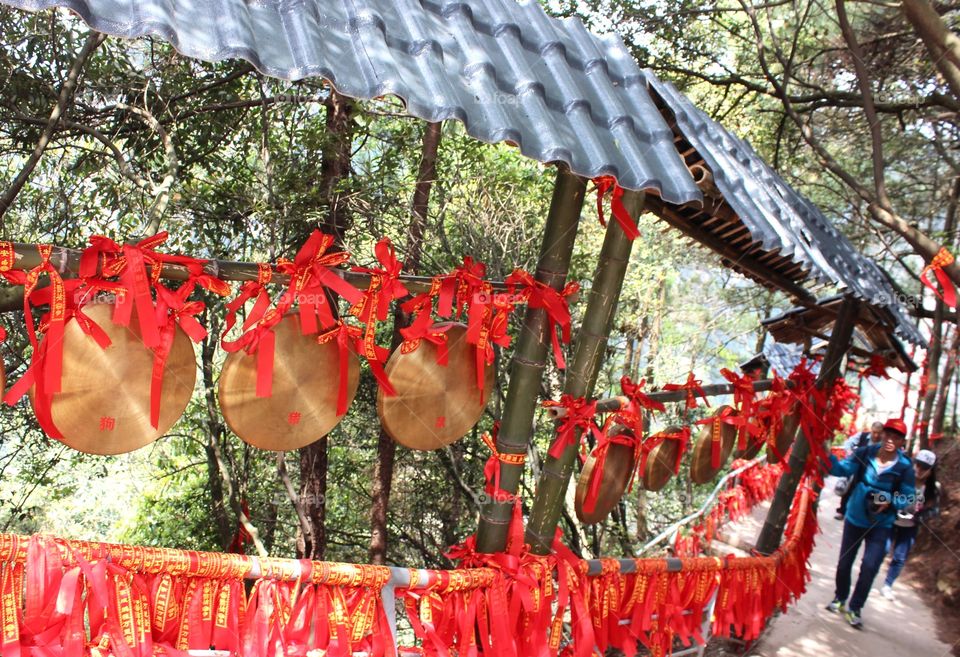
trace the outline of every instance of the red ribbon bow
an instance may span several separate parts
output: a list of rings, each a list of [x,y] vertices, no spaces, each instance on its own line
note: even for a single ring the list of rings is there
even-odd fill
[[[435,345],[437,350],[437,356],[436,360],[438,364],[444,366],[448,364],[447,332],[451,325],[442,325],[434,324],[428,310],[416,316],[409,326],[400,329],[400,333],[404,340],[401,346],[401,353],[410,353],[416,350],[424,340]]]
[[[748,440],[760,435],[762,430],[755,420],[755,397],[754,380],[748,375],[744,374],[740,375],[724,367],[720,372],[723,377],[733,384],[733,392],[734,404],[738,413],[725,417],[724,422],[738,427],[738,450],[746,450]]]
[[[628,398],[630,402],[637,410],[642,409],[653,411],[665,412],[666,408],[664,404],[651,398],[643,392],[643,388],[646,382],[642,379],[634,384],[628,376],[623,376],[620,382],[622,394]]]
[[[703,400],[705,405],[709,407],[709,402],[702,387],[702,382],[695,378],[694,372],[689,372],[686,383],[680,384],[668,383],[663,386],[663,390],[668,391],[686,390],[686,409],[692,409],[697,407],[696,396],[700,396]]]
[[[546,313],[548,321],[548,331],[550,335],[557,367],[561,369],[565,368],[563,353],[557,334],[556,327],[560,327],[560,339],[565,344],[570,344],[571,320],[567,298],[579,290],[579,284],[575,282],[568,283],[562,290],[558,291],[543,282],[535,280],[531,274],[523,270],[517,269],[506,279],[507,285],[512,294],[517,294],[518,289],[530,308],[543,309]]]
[[[622,201],[624,191],[612,176],[601,176],[593,180],[597,190],[597,205],[598,217],[601,224],[606,227],[603,208],[603,198],[608,191],[612,190],[611,208],[615,219],[629,240],[633,240],[640,236],[636,223],[630,215]]]
[[[172,348],[178,325],[194,343],[200,343],[207,335],[207,331],[195,317],[206,309],[204,303],[198,300],[187,301],[195,286],[195,282],[191,280],[179,287],[176,291],[172,291],[163,285],[158,283],[155,288],[157,293],[156,320],[160,328],[160,343],[153,349],[154,355],[151,383],[150,418],[151,425],[156,429],[159,423],[160,405],[163,383],[163,375],[168,357]]]
[[[563,408],[566,412],[561,419],[557,431],[557,435],[548,452],[551,457],[559,459],[567,447],[577,445],[576,429],[581,431],[580,442],[582,443],[587,433],[592,433],[598,441],[602,438],[602,434],[594,421],[596,414],[596,400],[590,401],[564,393],[559,401],[545,401],[542,406]]]

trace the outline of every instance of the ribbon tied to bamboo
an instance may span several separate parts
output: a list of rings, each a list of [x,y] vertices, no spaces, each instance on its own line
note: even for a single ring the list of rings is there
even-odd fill
[[[549,456],[559,459],[567,447],[582,444],[587,434],[592,434],[598,441],[603,437],[595,421],[596,413],[596,400],[589,401],[581,397],[577,397],[564,393],[559,401],[550,400],[543,402],[543,407],[563,409],[563,415],[558,422],[557,434],[548,451]],[[576,431],[580,431],[579,438]],[[585,458],[582,451],[581,458]]]
[[[690,372],[685,382],[681,384],[668,383],[663,386],[663,391],[684,391],[686,396],[685,399],[685,407],[688,409],[693,409],[697,407],[697,402],[696,397],[699,396],[703,401],[706,406],[711,406],[702,387],[702,382],[696,378],[693,372]]]
[[[949,307],[956,308],[957,304],[957,296],[956,289],[950,277],[944,269],[954,262],[954,256],[945,248],[941,248],[924,268],[920,275],[921,282]],[[928,275],[932,270],[943,291],[941,292],[930,280]]]
[[[571,336],[571,319],[567,298],[579,291],[579,284],[570,281],[560,292],[536,279],[528,272],[518,269],[505,279],[511,294],[519,294],[530,308],[545,310],[548,322],[548,330],[553,348],[554,358],[558,368],[565,369],[565,363],[561,343],[569,344]],[[559,328],[560,336],[558,340],[557,328]]]
[[[601,224],[606,228],[603,206],[603,200],[607,192],[612,190],[611,201],[611,208],[614,217],[628,239],[635,240],[640,234],[636,223],[630,215],[623,202],[624,189],[617,183],[615,178],[611,176],[602,176],[593,180],[597,191],[597,205],[598,217]]]

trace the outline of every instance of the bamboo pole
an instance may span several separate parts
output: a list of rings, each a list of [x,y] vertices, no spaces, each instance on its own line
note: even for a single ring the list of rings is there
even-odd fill
[[[236,281],[241,282],[258,280],[259,270],[259,263],[208,259],[203,268],[205,273],[225,281]],[[49,262],[62,274],[78,274],[81,250],[58,246],[54,246]],[[22,270],[29,270],[42,264],[36,244],[19,243],[13,242],[14,262],[11,269]],[[428,292],[432,284],[432,277],[401,273],[399,277],[412,294]],[[185,281],[191,276],[186,266],[165,263],[159,276],[163,279]],[[331,269],[343,279],[363,289],[369,285],[369,275],[344,269]],[[8,294],[0,298],[0,313],[21,310],[23,306],[22,286],[16,286],[20,291],[17,299]],[[270,282],[283,285],[289,282],[289,275],[274,273]],[[488,281],[495,291],[503,291],[507,289],[504,281]],[[149,265],[148,270],[153,271]]]
[[[602,363],[633,244],[616,222],[611,222],[607,229],[578,337],[573,361],[568,367],[564,384],[564,393],[577,397],[589,397],[592,393]],[[546,456],[526,532],[526,540],[535,554],[549,554],[552,548],[555,531],[563,509],[565,495],[573,469],[577,448],[576,444],[567,447],[558,458]],[[623,197],[624,205],[633,218],[642,211],[646,196],[640,192],[626,192]]]
[[[497,441],[497,450],[504,454],[525,454],[528,447],[550,339],[547,333],[548,324],[545,309],[528,308],[512,361],[510,380]],[[535,275],[536,279],[559,291],[565,283],[586,191],[586,180],[572,173],[564,165],[559,165],[539,259]],[[506,500],[486,499],[481,511],[477,535],[477,547],[480,552],[491,553],[505,549],[513,503]],[[524,467],[519,464],[500,463],[500,488],[511,495],[516,495]]]
[[[763,527],[756,542],[758,552],[765,555],[771,554],[779,547],[790,508],[810,453],[808,438],[801,429],[798,433],[791,451],[788,469],[780,479]],[[815,384],[816,388],[829,390],[842,371],[840,367],[844,356],[848,350],[859,310],[859,302],[851,296],[846,296],[835,321],[830,341]]]
[[[676,390],[666,391],[660,390],[646,393],[651,400],[665,403],[682,402],[686,400],[688,395],[688,390]],[[612,412],[624,409],[630,400],[623,396],[598,399],[596,407],[597,412]],[[734,384],[726,383],[722,384],[710,384],[702,386],[703,396],[709,397],[732,394],[734,390]],[[763,392],[771,390],[773,383],[772,379],[753,381],[753,388],[755,392]],[[562,419],[566,414],[566,410],[561,407],[552,407],[547,410],[547,414],[550,419],[557,420]],[[788,380],[783,383],[789,388],[793,387],[793,382]]]

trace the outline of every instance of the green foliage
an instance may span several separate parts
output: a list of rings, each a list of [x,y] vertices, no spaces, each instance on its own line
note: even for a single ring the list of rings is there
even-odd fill
[[[242,62],[207,64],[185,60],[164,42],[107,40],[88,63],[76,100],[28,184],[4,219],[3,239],[79,247],[95,232],[121,240],[140,236],[156,203],[169,195],[159,226],[170,233],[169,250],[203,257],[262,262],[293,254],[298,240],[329,213],[328,196],[320,187],[320,166],[331,139],[325,124],[328,87],[318,80],[292,83],[263,79]],[[211,382],[199,376],[193,402],[167,437],[129,456],[103,457],[82,456],[40,435],[27,402],[0,412],[0,519],[14,532],[48,531],[74,537],[210,550],[226,549],[237,530],[236,513],[224,486],[231,483],[272,555],[294,556],[299,522],[277,470],[277,455],[248,447],[227,430],[216,406],[216,383],[224,353],[214,352]],[[691,368],[704,380],[719,380],[718,371],[752,355],[759,339],[758,320],[785,302],[722,268],[714,258],[649,217],[643,218],[597,394],[614,393],[623,374],[664,382],[683,379]],[[457,122],[445,124],[425,234],[422,274],[445,272],[468,254],[488,264],[489,277],[501,280],[516,267],[534,268],[553,182],[553,170],[521,156],[514,147],[476,143]],[[499,415],[508,380],[511,349],[498,353],[498,384],[487,414],[473,433],[449,448],[431,454],[398,449],[389,517],[391,562],[411,565],[446,565],[443,551],[475,530],[487,451],[478,437]],[[358,264],[372,264],[375,241],[389,235],[404,258],[413,188],[419,164],[423,123],[402,116],[401,103],[390,98],[361,104],[355,118],[351,175],[337,191],[351,219],[345,245]],[[11,181],[36,142],[58,87],[86,34],[77,21],[50,14],[29,15],[0,8],[0,56],[8,78],[0,89],[0,181]],[[378,431],[375,381],[365,369],[357,397],[342,423],[330,434],[327,505],[328,559],[365,562]],[[618,531],[614,519],[579,540],[580,529],[566,521],[570,540],[619,554],[645,539],[636,533],[638,491],[625,498]],[[585,289],[572,312],[578,326],[603,236],[590,195],[586,203],[570,273]],[[653,533],[695,506],[707,491],[694,490],[681,475],[661,495],[647,495],[647,530]],[[30,356],[21,314],[9,313],[3,322],[13,331],[3,351],[10,381],[21,375]],[[654,15],[677,17],[662,24],[663,33],[690,36],[678,58],[714,32],[696,15],[671,14],[664,4]],[[543,455],[553,434],[549,421],[538,414],[534,439],[537,455]],[[764,134],[771,124],[759,105],[735,115]],[[223,303],[209,298],[206,321],[215,339],[222,326]],[[712,38],[697,45],[745,59],[726,39]],[[545,378],[544,395],[556,395],[563,375],[551,366]],[[299,461],[295,452],[281,457],[297,490]],[[526,505],[532,498],[535,481],[529,468],[521,489]],[[663,53],[665,43],[649,41],[638,52]],[[703,87],[703,97],[720,106],[728,102]],[[623,2],[612,16],[629,16],[633,5]],[[381,328],[381,343],[389,343],[389,323]],[[521,314],[512,319],[511,335],[517,335]],[[176,170],[169,190],[162,181]],[[220,452],[227,478],[216,461]]]

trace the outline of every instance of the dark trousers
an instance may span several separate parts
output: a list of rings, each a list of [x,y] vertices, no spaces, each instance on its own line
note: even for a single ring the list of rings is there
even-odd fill
[[[866,601],[875,577],[879,571],[886,555],[887,542],[891,534],[891,528],[879,527],[861,528],[845,520],[836,575],[835,599],[846,601],[849,594],[851,582],[851,571],[861,544],[864,544],[864,553],[855,589],[847,605],[849,609],[859,613]]]
[[[918,528],[917,526],[905,527],[894,525],[890,541],[892,544],[892,556],[885,580],[885,585],[892,586],[902,570],[908,555],[915,542]],[[888,542],[888,552],[890,548],[890,544]]]

